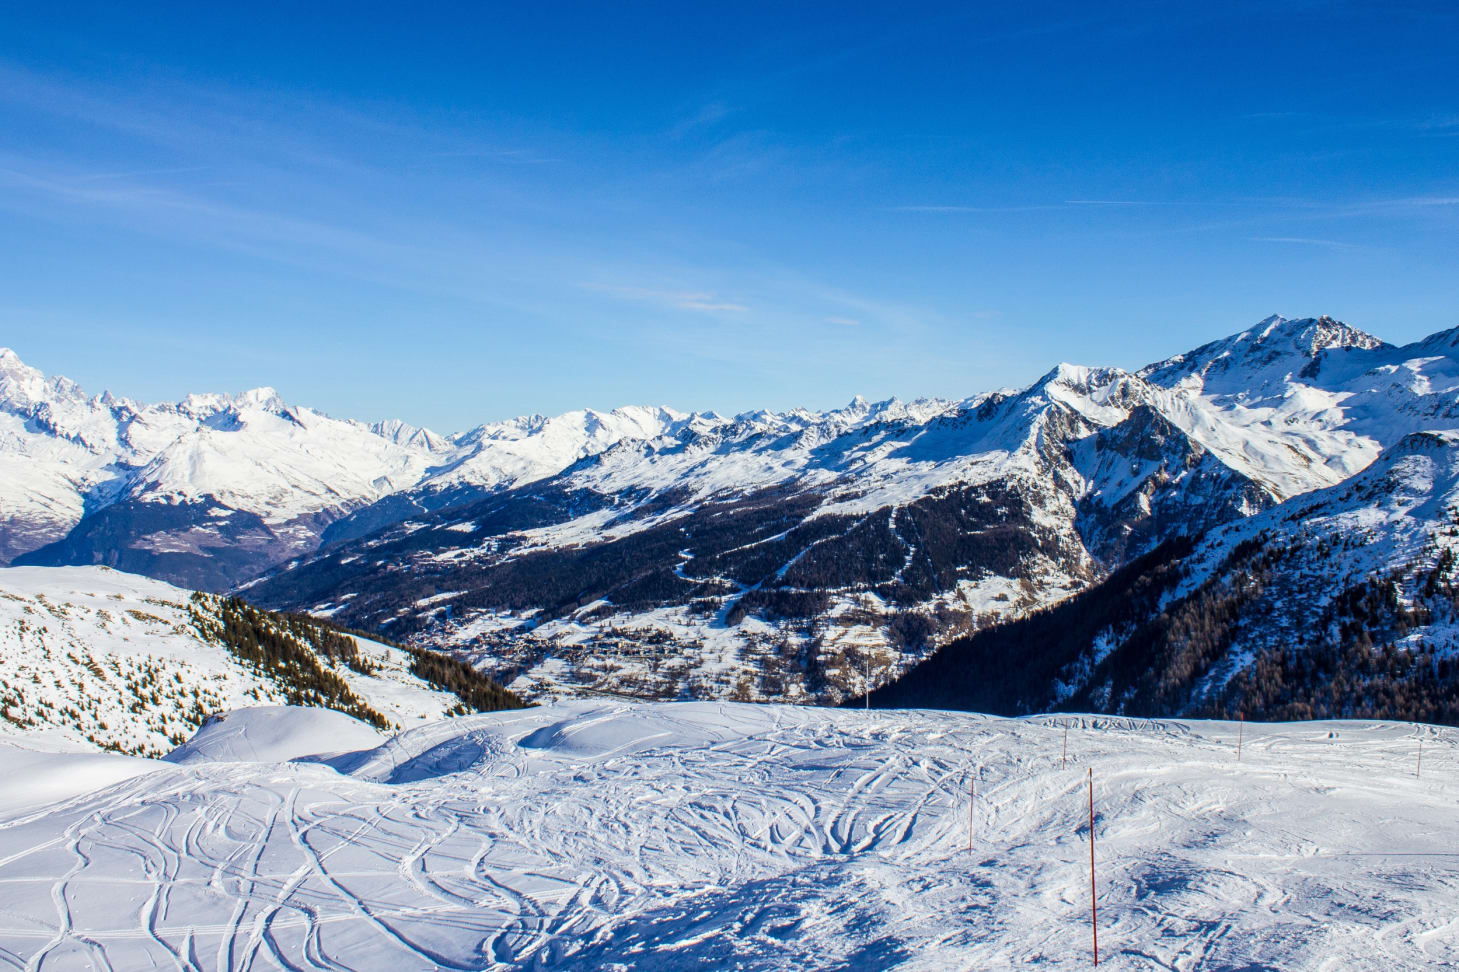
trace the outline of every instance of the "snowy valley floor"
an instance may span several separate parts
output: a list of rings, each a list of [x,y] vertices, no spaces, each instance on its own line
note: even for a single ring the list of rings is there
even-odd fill
[[[243,709],[208,727],[168,761],[28,752],[24,739],[0,743],[0,969],[270,968],[411,970],[504,967],[678,969],[1085,968],[1090,965],[1086,768],[1094,768],[1101,957],[1110,969],[1419,969],[1459,963],[1459,732],[1407,725],[1324,723],[1246,726],[1240,764],[1234,724],[1136,721],[1091,716],[1011,720],[932,712],[856,712],[775,706],[582,702],[432,723],[387,739],[331,713]],[[969,782],[978,781],[969,853]],[[1068,721],[1069,764],[1061,766],[1062,722]],[[347,747],[347,755],[289,757]]]

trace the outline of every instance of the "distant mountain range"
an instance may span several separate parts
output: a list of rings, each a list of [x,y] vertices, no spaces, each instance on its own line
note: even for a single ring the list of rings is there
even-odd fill
[[[7,348],[0,351],[0,559],[29,564],[102,564],[194,587],[224,590],[289,557],[313,552],[332,526],[344,537],[430,509],[553,474],[580,458],[602,450],[624,438],[644,438],[671,432],[690,417],[659,409],[629,408],[607,413],[580,411],[553,418],[534,416],[482,426],[449,438],[398,421],[372,424],[337,420],[307,408],[286,405],[270,387],[236,395],[193,395],[176,404],[144,405],[107,394],[91,397],[66,378],[46,378]]]
[[[460,654],[525,693],[586,689],[649,696],[841,701],[919,666],[949,665],[972,642],[1003,667],[1022,661],[987,646],[988,630],[1061,602],[1089,606],[1120,584],[1140,584],[1143,608],[1075,636],[993,708],[1074,704],[1148,709],[1139,670],[1168,656],[1191,669],[1161,690],[1162,712],[1216,704],[1290,637],[1352,620],[1333,600],[1373,580],[1399,640],[1439,631],[1453,556],[1444,553],[1452,505],[1444,482],[1459,425],[1459,328],[1399,348],[1331,318],[1273,319],[1136,372],[1059,365],[1030,386],[954,401],[854,402],[830,412],[751,412],[731,418],[648,407],[520,419],[445,437],[398,423],[368,426],[285,405],[267,390],[152,407],[82,392],[0,353],[0,551],[20,564],[102,563],[200,588],[235,588],[264,606],[308,611]],[[1139,626],[1177,604],[1239,588],[1260,562],[1263,594],[1242,597],[1230,610],[1250,623],[1190,657]],[[1372,541],[1341,548],[1356,523]]]

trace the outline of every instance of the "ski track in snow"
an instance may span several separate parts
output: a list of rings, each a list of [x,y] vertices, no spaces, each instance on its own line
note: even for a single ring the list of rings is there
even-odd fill
[[[1094,768],[1101,958],[1112,969],[1397,969],[1459,964],[1459,731],[1379,723],[1247,724],[1241,762],[1236,761],[1236,725],[1076,716],[1011,720],[956,713],[831,710],[721,703],[607,703],[595,700],[433,723],[404,732],[372,751],[283,762],[165,764],[79,798],[0,816],[0,969],[187,969],[774,968],[1088,968],[1090,958],[1086,768]],[[977,774],[972,854],[967,847],[969,774]],[[1062,723],[1069,722],[1069,763],[1061,765]],[[1422,778],[1415,777],[1418,736],[1424,737]]]

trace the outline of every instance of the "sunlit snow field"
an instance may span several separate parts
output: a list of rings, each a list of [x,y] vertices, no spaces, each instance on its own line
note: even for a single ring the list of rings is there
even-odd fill
[[[13,738],[0,746],[0,968],[301,968],[410,970],[515,967],[675,969],[1089,967],[1091,960],[1087,775],[1093,768],[1101,966],[1146,969],[1402,969],[1459,963],[1459,732],[1393,723],[1246,725],[1238,763],[1236,725],[1067,716],[1012,720],[938,712],[871,712],[705,703],[580,702],[430,723],[388,739],[335,713],[243,709],[210,726],[168,761],[31,752]]]

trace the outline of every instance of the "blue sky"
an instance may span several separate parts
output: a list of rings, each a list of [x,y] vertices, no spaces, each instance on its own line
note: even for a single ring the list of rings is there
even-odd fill
[[[396,4],[6,5],[0,17],[0,341],[43,370],[147,401],[271,383],[289,399],[365,420],[396,416],[447,432],[508,415],[640,403],[713,410],[835,406],[853,397],[957,396],[1031,380],[1059,360],[1133,367],[1240,329],[1268,314],[1332,314],[1396,342],[1459,324],[1459,16],[1452,4],[1275,4]]]

